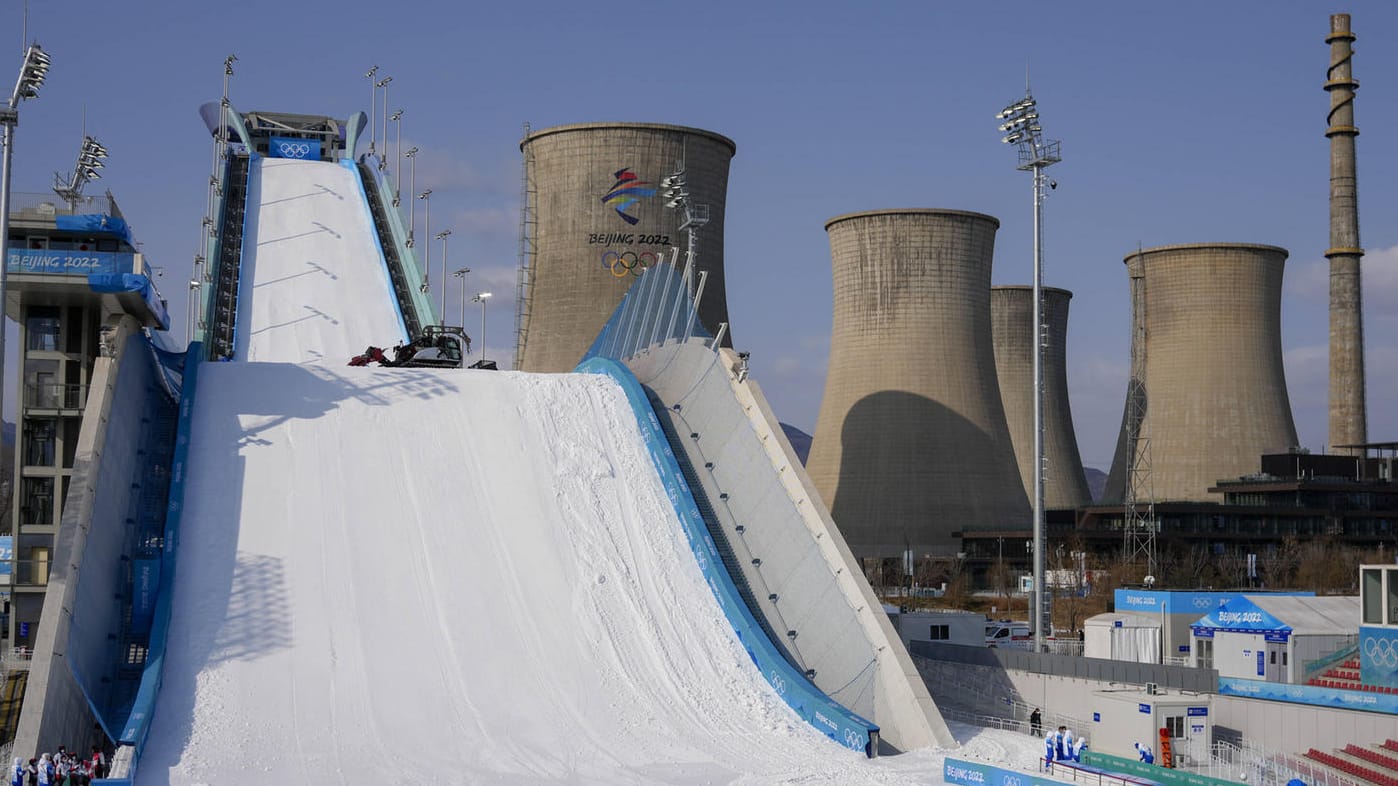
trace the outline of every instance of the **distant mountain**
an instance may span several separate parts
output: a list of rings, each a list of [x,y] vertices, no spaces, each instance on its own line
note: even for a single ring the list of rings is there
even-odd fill
[[[1103,495],[1107,478],[1107,474],[1095,468],[1088,467],[1084,467],[1084,471],[1091,496],[1094,501],[1100,501]]]
[[[812,442],[812,436],[791,425],[784,423],[780,423],[781,428],[804,467],[808,456]]]

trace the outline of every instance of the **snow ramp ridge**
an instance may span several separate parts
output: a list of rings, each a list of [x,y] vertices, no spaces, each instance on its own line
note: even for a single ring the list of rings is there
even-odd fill
[[[794,668],[770,640],[741,597],[733,579],[729,576],[647,395],[633,373],[619,361],[593,356],[578,366],[578,372],[608,375],[620,385],[635,414],[645,445],[680,520],[686,538],[711,590],[753,663],[781,698],[808,723],[837,743],[872,757],[877,756],[879,727],[832,700]]]

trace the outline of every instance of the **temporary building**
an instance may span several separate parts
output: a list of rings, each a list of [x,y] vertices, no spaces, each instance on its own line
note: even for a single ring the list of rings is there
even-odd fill
[[[1300,683],[1306,680],[1306,665],[1354,644],[1357,640],[1360,616],[1359,597],[1292,597],[1265,595],[1248,595],[1227,602],[1198,620],[1192,627],[1194,665],[1215,667],[1221,677],[1285,683]]]
[[[1084,656],[1141,663],[1161,663],[1161,621],[1159,617],[1139,614],[1110,612],[1089,617],[1084,624]]]

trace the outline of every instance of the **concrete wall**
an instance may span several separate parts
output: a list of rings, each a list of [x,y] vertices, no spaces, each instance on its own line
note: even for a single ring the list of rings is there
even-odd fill
[[[831,242],[834,301],[831,351],[825,391],[806,469],[854,553],[861,557],[901,557],[908,548],[917,556],[957,553],[961,540],[955,533],[971,530],[1023,530],[1032,519],[1000,398],[991,333],[990,284],[994,237],[1000,222],[991,216],[961,211],[909,209],[860,213],[837,217],[825,224]]]
[[[1201,693],[1209,699],[1214,738],[1236,744],[1247,742],[1274,753],[1296,755],[1314,747],[1327,751],[1351,743],[1366,745],[1398,738],[1398,716],[1368,712]],[[1005,699],[1044,708],[1046,727],[1061,715],[1078,722],[1082,728],[1090,728],[1092,692],[1128,687],[1128,683],[1094,680],[1008,669],[998,665],[978,665],[914,656],[917,666],[937,702],[954,694],[958,686],[973,686],[977,696],[983,696],[989,708],[1004,707]]]
[[[594,123],[562,126],[533,132],[520,144],[525,157],[533,231],[524,304],[516,367],[529,372],[564,372],[573,370],[638,274],[659,258],[668,258],[671,247],[685,248],[684,211],[665,207],[660,180],[683,166],[691,203],[708,205],[709,221],[699,230],[696,269],[709,271],[699,319],[712,334],[727,319],[723,243],[728,166],[737,146],[730,140],[712,132],[676,126],[639,123]],[[637,178],[632,184],[656,192],[652,195],[634,194],[635,204],[604,203],[624,169]]]
[[[97,357],[80,431],[74,470],[55,547],[55,555],[15,742],[15,750],[26,757],[64,745],[81,752],[104,740],[94,739],[94,717],[72,670],[77,669],[94,679],[104,671],[101,660],[111,655],[106,633],[119,631],[120,603],[111,592],[125,580],[122,558],[127,530],[126,519],[140,489],[134,482],[145,462],[137,453],[142,444],[143,414],[156,382],[154,362],[134,319],[122,317],[113,345],[121,349],[116,357]]]
[[[649,349],[626,361],[643,385],[658,396],[682,437],[687,452],[760,605],[759,610],[779,636],[795,631],[777,644],[785,647],[802,669],[814,670],[814,683],[836,701],[880,725],[882,739],[898,750],[955,744],[882,607],[819,499],[755,382],[737,379],[738,358],[730,349],[714,352],[701,340]]]
[[[1262,453],[1283,452],[1297,443],[1283,366],[1280,319],[1283,266],[1288,252],[1278,247],[1247,244],[1199,244],[1149,248],[1126,257],[1128,272],[1139,264],[1143,272],[1141,313],[1146,329],[1135,335],[1132,352],[1142,352],[1146,403],[1140,433],[1149,440],[1151,495],[1156,501],[1221,501],[1222,495],[1207,492],[1218,481],[1258,472]],[[1121,440],[1108,484],[1108,493],[1121,497],[1132,454]]]
[[[1092,503],[1074,431],[1068,392],[1066,365],[1067,326],[1071,291],[1043,287],[1042,321],[1046,329],[1042,374],[1044,393],[1043,430],[1045,507],[1054,509],[1075,508]],[[996,286],[991,291],[992,328],[995,362],[1000,394],[1024,489],[1032,505],[1034,481],[1034,411],[1033,356],[1035,347],[1033,323],[1033,288],[1025,286]]]

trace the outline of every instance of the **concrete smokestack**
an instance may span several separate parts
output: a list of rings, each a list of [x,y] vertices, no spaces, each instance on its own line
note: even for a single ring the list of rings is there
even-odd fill
[[[696,269],[709,272],[698,319],[711,334],[728,321],[723,249],[724,221],[729,164],[737,148],[732,140],[713,132],[678,126],[643,123],[591,123],[555,127],[532,132],[522,141],[532,233],[531,252],[519,309],[520,334],[516,357],[517,369],[538,372],[571,372],[633,282],[660,258],[668,259],[672,247],[681,248],[680,265],[684,264],[686,233],[680,229],[685,211],[666,207],[660,180],[683,166],[691,202],[708,206],[709,221],[698,233]],[[730,346],[731,328],[723,343]]]
[[[806,470],[857,557],[898,557],[910,548],[915,555],[956,553],[960,541],[952,533],[970,530],[1028,530],[1031,510],[1017,468],[996,378],[990,314],[990,276],[997,219],[982,214],[948,210],[912,209],[857,213],[833,218],[826,224],[833,258],[834,308],[829,373]]]
[[[1083,470],[1070,410],[1066,369],[1066,337],[1071,291],[1041,286],[1046,340],[1043,357],[1044,407],[1045,507],[1052,509],[1076,508],[1091,503],[1091,497]],[[1033,288],[1028,286],[999,286],[992,289],[991,306],[995,361],[1001,397],[1025,492],[1032,500],[1034,479],[1033,432]]]
[[[1325,89],[1331,95],[1326,134],[1330,141],[1330,248],[1324,253],[1330,262],[1329,421],[1328,438],[1330,446],[1361,444],[1367,441],[1367,435],[1361,278],[1360,260],[1364,252],[1360,245],[1357,200],[1355,137],[1359,134],[1354,117],[1354,95],[1359,83],[1352,76],[1352,44],[1355,37],[1350,31],[1350,15],[1336,14],[1330,16],[1330,61]]]
[[[1143,386],[1131,388],[1143,398],[1141,423],[1132,425],[1126,417],[1116,459],[1109,477],[1106,500],[1121,501],[1133,462],[1133,425],[1150,447],[1151,496],[1157,501],[1221,501],[1206,491],[1218,481],[1255,472],[1260,454],[1287,450],[1297,442],[1285,381],[1280,336],[1281,287],[1286,250],[1271,246],[1245,244],[1171,245],[1140,251],[1125,258],[1133,289],[1133,321],[1145,328],[1133,331],[1133,368],[1143,368]]]

